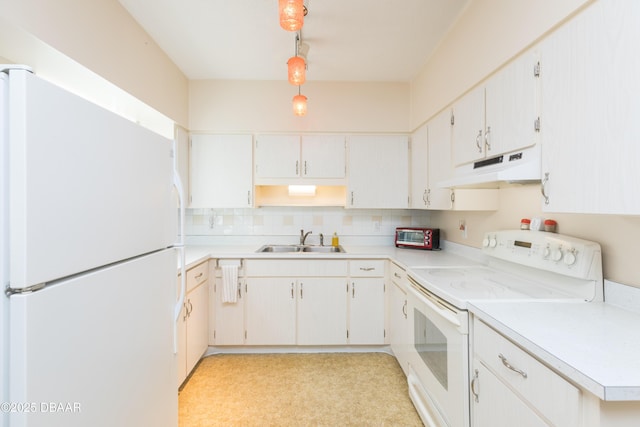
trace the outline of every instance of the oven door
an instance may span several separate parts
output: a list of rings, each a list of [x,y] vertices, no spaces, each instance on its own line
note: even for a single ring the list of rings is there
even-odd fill
[[[409,321],[411,344],[409,355],[410,372],[408,378],[410,396],[425,425],[432,427],[469,427],[468,352],[468,312],[459,310],[422,288],[413,278],[409,277],[408,298]]]

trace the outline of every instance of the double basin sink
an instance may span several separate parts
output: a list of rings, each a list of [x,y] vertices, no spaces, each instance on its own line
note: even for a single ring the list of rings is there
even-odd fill
[[[329,246],[307,245],[286,245],[270,244],[263,246],[256,251],[259,253],[345,253],[344,249],[340,246]]]

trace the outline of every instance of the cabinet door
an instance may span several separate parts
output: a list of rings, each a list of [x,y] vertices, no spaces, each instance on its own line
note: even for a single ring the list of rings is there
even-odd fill
[[[348,192],[347,208],[408,208],[408,187],[409,176],[408,147],[408,136],[350,136],[348,142]]]
[[[181,182],[186,199],[184,200],[189,200],[190,191],[189,168],[189,148],[190,144],[188,131],[182,127],[176,126],[175,128],[176,156],[176,166]]]
[[[390,345],[392,351],[406,375],[408,375],[408,362],[407,353],[409,348],[408,325],[407,300],[406,292],[402,289],[392,280],[389,302],[389,326],[390,330],[389,335]]]
[[[205,352],[208,346],[208,322],[209,288],[208,282],[204,282],[188,294],[186,299],[187,319],[186,354],[187,375],[192,370]]]
[[[548,427],[549,424],[545,422],[528,406],[521,400],[503,383],[480,362],[474,359],[474,369],[471,376],[473,380],[471,401],[472,405],[472,425],[477,426],[506,427]],[[478,397],[476,402],[473,393],[476,393]],[[540,392],[552,392],[550,390]]]
[[[427,205],[429,209],[434,209],[439,210],[450,209],[452,205],[451,198],[451,190],[447,188],[439,188],[438,183],[451,177],[453,172],[451,160],[451,145],[452,131],[451,118],[452,112],[447,109],[439,114],[428,123],[428,178]]]
[[[296,317],[295,280],[290,278],[247,278],[247,289],[245,297],[246,323],[246,345],[294,345],[296,337]]]
[[[302,160],[301,171],[304,178],[344,178],[346,171],[346,158],[345,136],[321,135],[308,135],[302,137],[301,148]]]
[[[193,135],[191,139],[191,208],[212,208],[231,207],[243,208],[252,206],[252,135]]]
[[[240,345],[244,344],[244,283],[240,286],[237,303],[227,303],[223,302],[222,281],[222,277],[216,277],[215,282],[215,305],[214,309],[215,323],[212,339],[215,345]]]
[[[255,146],[255,167],[256,179],[263,178],[295,178],[301,176],[300,153],[300,137],[289,135],[260,135],[256,137]]]
[[[428,136],[429,130],[426,124],[419,128],[411,135],[410,154],[410,186],[411,192],[410,203],[410,207],[414,209],[428,209],[428,197],[429,177],[428,173],[429,165],[428,142]]]
[[[384,279],[380,278],[351,278],[349,294],[349,343],[353,345],[377,345],[384,344],[385,340],[385,334]]]
[[[538,53],[533,51],[524,54],[508,65],[487,81],[485,88],[485,140],[486,157],[492,157],[535,145],[537,138],[535,122],[538,117],[537,104],[538,78],[535,74],[535,67],[538,61]]]
[[[548,181],[543,187],[547,198],[542,210],[549,212],[572,212],[604,214],[640,214],[640,198],[638,194],[640,147],[637,128],[633,124],[640,115],[640,99],[636,89],[640,72],[640,57],[637,53],[637,42],[640,38],[640,3],[632,0],[613,1],[605,0],[594,3],[546,39],[541,45],[542,68],[541,73],[541,103],[542,177]]]
[[[454,123],[452,137],[452,149],[453,165],[456,166],[476,161],[485,157],[484,124],[484,86],[478,86],[454,104],[453,109]]]
[[[343,345],[347,343],[347,295],[346,291],[347,285],[346,278],[305,278],[298,281],[298,306],[297,310],[298,328],[298,335],[297,339],[298,345]]]

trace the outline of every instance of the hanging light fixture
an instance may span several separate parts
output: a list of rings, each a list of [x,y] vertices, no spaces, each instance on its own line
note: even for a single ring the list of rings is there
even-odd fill
[[[304,57],[298,54],[298,48],[300,40],[299,35],[296,35],[295,44],[296,42],[295,55],[289,59],[287,63],[288,67],[288,80],[290,84],[298,86],[304,84],[306,76],[306,62]]]
[[[303,3],[303,0],[279,0],[279,21],[282,28],[288,31],[297,31],[302,28],[304,21],[304,17],[306,14],[306,8]]]
[[[307,111],[307,97],[300,94],[300,86],[297,88],[299,89],[298,94],[293,97],[293,109],[294,115],[302,117],[306,115]]]

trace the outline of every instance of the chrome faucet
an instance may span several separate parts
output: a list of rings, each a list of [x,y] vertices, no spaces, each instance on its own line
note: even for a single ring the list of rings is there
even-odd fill
[[[322,233],[319,234],[320,242],[320,246],[324,246],[324,237]]]
[[[312,234],[312,231],[309,231],[306,233],[305,234],[303,229],[301,229],[300,232],[300,245],[304,245],[306,239],[309,234]]]

